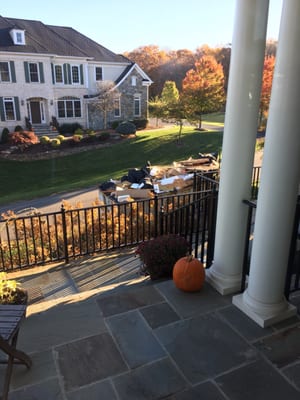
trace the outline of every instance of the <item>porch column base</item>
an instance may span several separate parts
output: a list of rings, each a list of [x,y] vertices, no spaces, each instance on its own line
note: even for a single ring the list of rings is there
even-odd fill
[[[222,295],[226,295],[235,293],[240,292],[241,288],[241,275],[230,275],[232,276],[225,275],[215,270],[213,266],[212,267],[206,270],[206,281],[215,289]]]
[[[250,297],[246,290],[243,294],[235,295],[232,299],[232,303],[250,318],[256,322],[260,326],[264,328],[289,318],[297,314],[297,308],[291,304],[286,301],[285,298],[278,304],[270,304],[262,303]]]

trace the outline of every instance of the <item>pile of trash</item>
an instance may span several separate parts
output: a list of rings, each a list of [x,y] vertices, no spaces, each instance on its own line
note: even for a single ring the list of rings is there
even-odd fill
[[[151,198],[158,194],[174,192],[180,192],[192,189],[193,185],[194,171],[210,171],[219,169],[219,165],[214,154],[210,154],[206,155],[200,154],[198,159],[190,158],[186,160],[178,162],[173,162],[172,166],[152,166],[149,161],[140,169],[135,168],[129,169],[127,174],[123,176],[118,180],[111,179],[99,185],[100,197],[105,203],[110,202],[126,202],[138,199],[144,199]],[[111,201],[106,201],[108,196]]]

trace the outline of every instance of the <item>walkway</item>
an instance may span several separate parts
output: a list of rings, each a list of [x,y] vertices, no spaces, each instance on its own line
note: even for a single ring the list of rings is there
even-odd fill
[[[171,280],[152,282],[138,273],[138,259],[129,253],[119,257],[114,254],[77,261],[66,267],[60,265],[23,272],[23,282],[30,292],[31,303],[19,337],[19,347],[31,355],[34,363],[30,372],[20,366],[15,366],[11,387],[10,400],[128,400],[154,400],[158,399],[179,400],[283,400],[298,400],[300,396],[300,316],[263,330],[232,305],[230,296],[222,297],[207,284],[201,292],[191,294],[178,291]],[[292,299],[300,311],[300,294]]]

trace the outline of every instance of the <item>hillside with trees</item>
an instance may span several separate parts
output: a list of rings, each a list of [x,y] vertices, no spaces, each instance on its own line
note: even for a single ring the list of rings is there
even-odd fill
[[[227,92],[231,51],[231,46],[210,48],[207,44],[199,47],[194,52],[186,49],[168,51],[161,49],[156,45],[146,45],[124,54],[124,55],[138,64],[149,76],[154,82],[149,88],[150,108],[152,115],[158,118],[167,117],[178,120],[184,119],[197,120],[201,127],[201,114],[210,112],[218,111],[224,108]],[[269,40],[266,44],[266,55],[263,78],[260,108],[260,126],[264,127],[267,119],[273,73],[277,47],[277,41]],[[167,105],[166,99],[161,96],[167,82],[172,82],[173,87],[179,92],[177,102]],[[213,65],[213,72],[209,74],[209,69]],[[210,67],[206,63],[210,60]]]

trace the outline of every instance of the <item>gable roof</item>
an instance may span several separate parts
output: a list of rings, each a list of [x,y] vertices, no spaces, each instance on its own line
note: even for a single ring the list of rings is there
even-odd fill
[[[153,82],[150,78],[136,63],[132,63],[132,64],[127,66],[123,72],[115,82],[117,88],[128,76],[129,76],[134,69],[142,76],[144,82],[150,85],[150,84],[154,83]]]
[[[93,58],[95,61],[108,62],[128,63],[129,61],[126,57],[116,54],[102,46],[70,27],[63,27],[51,25],[46,25],[39,21],[18,19],[14,18],[7,18],[0,16],[0,51],[23,53],[32,53],[74,57]],[[10,35],[10,29],[19,29],[25,31],[25,45],[14,45],[13,41]]]

